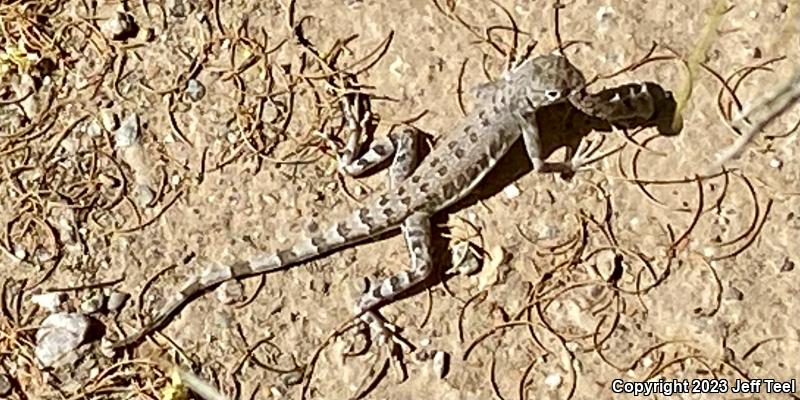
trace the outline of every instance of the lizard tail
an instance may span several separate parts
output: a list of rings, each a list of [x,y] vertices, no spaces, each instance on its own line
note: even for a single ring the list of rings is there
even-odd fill
[[[164,326],[170,318],[186,305],[191,300],[228,280],[243,278],[287,268],[328,254],[338,249],[362,242],[399,226],[405,213],[397,213],[391,216],[370,207],[364,207],[355,211],[347,218],[330,226],[327,230],[321,230],[314,222],[308,226],[309,236],[295,243],[291,248],[261,255],[245,260],[237,261],[230,265],[212,264],[202,275],[193,277],[185,282],[178,291],[159,311],[155,316],[138,331],[131,335],[111,344],[112,349],[124,348],[137,343],[150,333]]]

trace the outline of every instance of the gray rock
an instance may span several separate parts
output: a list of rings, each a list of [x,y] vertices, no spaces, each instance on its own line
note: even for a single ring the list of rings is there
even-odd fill
[[[55,367],[74,362],[79,355],[74,351],[83,343],[90,324],[89,318],[82,314],[62,312],[49,315],[42,323],[36,333],[36,344],[35,355],[44,367]]]
[[[116,291],[112,291],[108,296],[108,300],[106,306],[107,309],[112,312],[120,310],[124,305],[127,300],[130,296],[129,294],[121,292]]]

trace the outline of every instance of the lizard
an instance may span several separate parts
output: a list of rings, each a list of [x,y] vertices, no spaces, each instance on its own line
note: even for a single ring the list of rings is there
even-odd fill
[[[295,266],[369,240],[393,230],[401,229],[410,254],[411,268],[390,276],[375,284],[370,281],[354,308],[355,318],[361,318],[383,341],[390,333],[376,310],[431,276],[434,267],[431,255],[431,217],[462,199],[473,190],[520,137],[536,173],[551,170],[576,170],[585,163],[586,148],[573,149],[572,158],[564,162],[546,163],[542,158],[536,112],[549,105],[568,102],[583,112],[610,122],[649,117],[654,110],[644,84],[626,85],[624,94],[601,97],[585,92],[586,78],[564,55],[553,53],[530,58],[503,73],[497,80],[475,87],[476,104],[447,137],[443,144],[435,147],[427,157],[417,163],[415,131],[409,129],[379,138],[357,159],[358,140],[350,138],[347,149],[339,155],[340,168],[347,174],[357,175],[392,157],[389,173],[389,190],[325,229],[314,222],[307,224],[307,236],[290,247],[224,265],[213,263],[203,274],[190,278],[155,316],[135,333],[110,344],[111,349],[124,348],[138,342],[151,332],[164,326],[168,320],[192,299],[226,281],[254,276]],[[357,133],[357,122],[349,118],[350,127]]]

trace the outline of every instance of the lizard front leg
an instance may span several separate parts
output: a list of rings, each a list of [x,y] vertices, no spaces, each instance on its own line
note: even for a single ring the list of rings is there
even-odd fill
[[[587,163],[588,156],[597,149],[594,147],[588,146],[583,142],[573,148],[569,148],[570,156],[569,161],[563,162],[545,162],[541,154],[542,145],[535,112],[532,112],[530,116],[526,118],[522,114],[517,114],[516,118],[520,129],[527,154],[532,164],[533,170],[538,173],[551,172],[558,172],[571,177],[579,168]]]

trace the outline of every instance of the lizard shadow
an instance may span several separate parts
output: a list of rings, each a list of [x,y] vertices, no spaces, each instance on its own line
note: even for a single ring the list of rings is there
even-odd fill
[[[646,82],[648,91],[654,96],[654,114],[648,118],[637,118],[617,121],[613,123],[585,114],[569,103],[559,103],[538,110],[536,116],[540,131],[543,158],[548,158],[563,146],[575,150],[583,138],[593,131],[610,132],[615,128],[629,129],[654,127],[662,136],[674,136],[679,134],[680,130],[673,130],[671,126],[675,114],[676,104],[671,94],[656,83]],[[432,241],[431,245],[436,271],[429,279],[402,294],[399,299],[413,296],[440,283],[444,284],[459,274],[446,272],[453,268],[448,249],[448,237],[451,232],[446,226],[447,218],[449,214],[472,206],[478,202],[496,195],[506,187],[531,171],[532,165],[526,151],[522,140],[518,140],[487,176],[483,179],[481,184],[466,197],[432,218]]]

